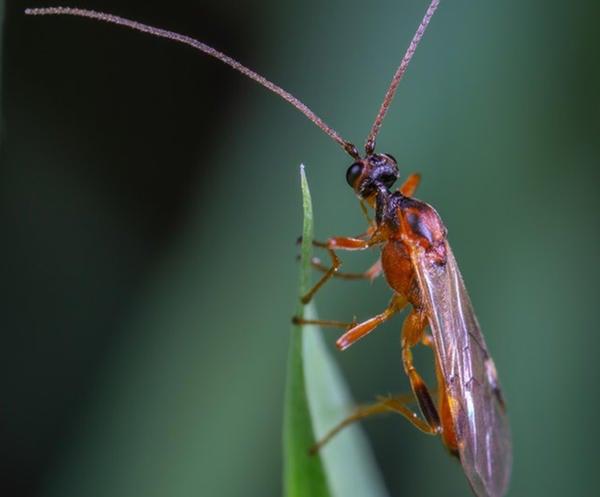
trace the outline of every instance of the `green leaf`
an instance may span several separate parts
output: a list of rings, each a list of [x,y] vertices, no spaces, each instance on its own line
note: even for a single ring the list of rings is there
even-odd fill
[[[309,448],[326,435],[329,430],[352,412],[354,404],[340,372],[325,345],[319,327],[310,325],[293,326],[289,351],[284,422],[284,496],[289,497],[345,497],[360,496],[383,497],[387,494],[379,472],[365,437],[357,424],[346,428],[316,455],[308,455]],[[301,180],[304,216],[300,281],[300,295],[304,295],[310,287],[310,280],[313,231],[313,220],[310,194],[303,167],[301,167]],[[317,319],[313,304],[303,307],[300,303],[296,315],[311,319]]]

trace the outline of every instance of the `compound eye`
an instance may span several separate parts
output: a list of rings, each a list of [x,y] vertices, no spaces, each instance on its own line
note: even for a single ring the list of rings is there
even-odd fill
[[[348,184],[353,188],[354,188],[356,182],[361,175],[363,171],[364,167],[361,162],[356,162],[349,167],[346,173],[346,179]]]

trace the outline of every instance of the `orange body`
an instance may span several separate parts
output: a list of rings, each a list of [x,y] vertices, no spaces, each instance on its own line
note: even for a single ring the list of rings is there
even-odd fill
[[[380,398],[376,404],[360,410],[338,426],[321,442],[320,447],[347,424],[379,412],[392,411],[399,413],[424,432],[438,435],[450,453],[459,458],[473,491],[480,497],[499,497],[505,494],[508,486],[512,460],[510,432],[495,367],[483,339],[461,276],[446,237],[446,229],[440,217],[433,207],[411,196],[418,186],[419,176],[410,176],[403,186],[394,192],[391,187],[398,175],[397,163],[392,156],[367,150],[365,158],[358,157],[348,170],[347,180],[362,201],[373,209],[374,217],[366,234],[355,238],[337,237],[316,245],[327,249],[332,257],[332,267],[325,274],[304,300],[309,300],[328,278],[338,274],[339,262],[334,250],[360,250],[377,245],[381,247],[381,261],[362,276],[372,278],[381,272],[394,293],[388,307],[381,313],[362,322],[349,324],[348,329],[335,343],[343,351],[408,305],[412,307],[405,319],[402,329],[401,344],[402,362],[422,414],[422,418],[409,409],[405,398]],[[421,343],[430,347],[434,352],[438,401],[434,401],[429,389],[414,367],[411,348]],[[340,326],[337,322],[317,321],[318,324]],[[424,333],[428,326],[432,335]]]

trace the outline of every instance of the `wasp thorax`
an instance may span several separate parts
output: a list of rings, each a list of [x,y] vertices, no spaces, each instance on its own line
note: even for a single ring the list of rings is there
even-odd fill
[[[403,221],[403,233],[414,242],[426,249],[438,247],[445,239],[447,232],[445,227],[439,215],[434,208],[422,201],[412,198],[406,197],[402,197],[397,205],[399,208]],[[440,251],[440,255],[443,259],[446,255]]]
[[[355,162],[348,168],[346,175],[346,179],[348,183],[362,199],[370,197],[378,191],[389,191],[392,186],[398,178],[398,169],[396,161],[390,154],[371,154],[364,158]]]

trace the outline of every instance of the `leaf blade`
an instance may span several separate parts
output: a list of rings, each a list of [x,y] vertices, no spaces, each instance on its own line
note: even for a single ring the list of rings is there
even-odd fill
[[[288,497],[302,497],[306,496],[323,497],[330,497],[321,457],[308,455],[308,449],[315,442],[314,433],[306,390],[303,355],[303,326],[293,326],[291,335],[288,359],[284,415],[284,494]],[[313,222],[311,201],[303,166],[301,166],[301,178],[304,219],[303,226],[302,253],[299,290],[301,295],[306,293],[310,278],[310,267],[309,263],[312,251]],[[304,306],[299,302],[297,316],[303,316]]]
[[[351,413],[354,407],[349,391],[335,362],[327,350],[319,327],[310,325],[294,327],[291,340],[288,373],[284,438],[285,442],[285,496],[315,496],[338,497],[358,496],[387,497],[387,492],[365,437],[357,424],[346,428],[315,456],[308,456],[308,449],[317,440],[323,438],[330,429]],[[310,263],[312,252],[313,222],[312,209],[307,180],[302,166],[301,178],[304,218],[300,283],[300,296],[307,293],[310,283]],[[297,313],[309,319],[317,319],[314,304],[304,307],[300,305]],[[303,392],[292,392],[289,388],[302,388]],[[296,429],[295,435],[289,432]]]

